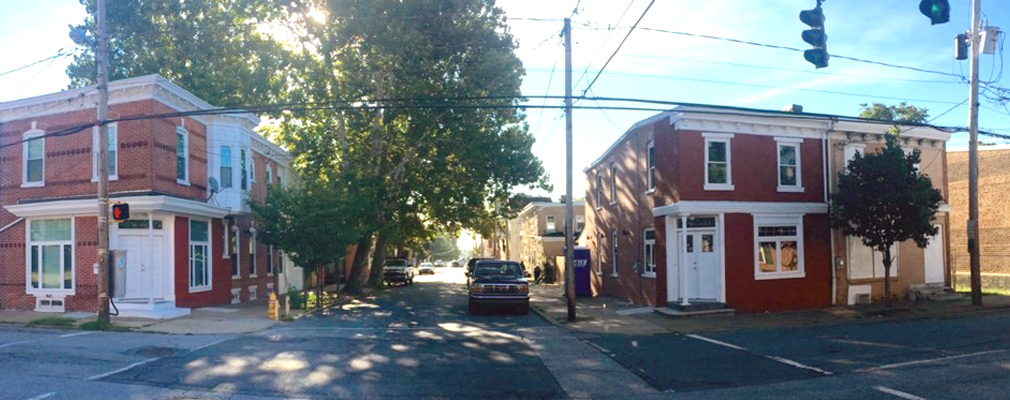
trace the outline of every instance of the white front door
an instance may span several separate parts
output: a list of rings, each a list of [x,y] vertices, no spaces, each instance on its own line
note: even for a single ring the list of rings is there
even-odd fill
[[[928,245],[924,250],[925,283],[945,283],[943,226],[937,225],[938,230],[938,234],[932,237],[929,241]]]
[[[687,257],[689,293],[690,298],[709,300],[718,300],[719,282],[718,260],[716,254],[715,231],[697,231],[687,233]]]
[[[119,244],[121,249],[126,251],[126,264],[124,298],[164,298],[163,289],[164,257],[162,235],[154,235],[153,240],[155,246],[151,246],[151,239],[146,235],[125,235],[121,233],[119,237]]]

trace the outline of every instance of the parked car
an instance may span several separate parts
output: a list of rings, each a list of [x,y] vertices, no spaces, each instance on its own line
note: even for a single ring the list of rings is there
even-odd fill
[[[434,267],[439,268],[445,267],[445,263],[441,260],[436,260],[434,263]]]
[[[457,260],[453,260],[450,265],[453,268],[457,268],[461,267],[461,265],[460,261]]]
[[[433,264],[429,262],[424,262],[419,265],[418,270],[418,274],[433,274],[435,273]]]
[[[530,310],[529,301],[529,286],[519,262],[513,261],[489,260],[482,260],[474,264],[475,268],[471,274],[468,286],[469,299],[468,304],[468,311],[475,314],[487,306],[506,306],[519,307],[521,314],[528,314]]]
[[[397,283],[401,283],[405,285],[409,285],[413,283],[414,277],[414,269],[410,267],[407,260],[402,258],[394,258],[385,260],[383,270],[383,281],[388,284]]]

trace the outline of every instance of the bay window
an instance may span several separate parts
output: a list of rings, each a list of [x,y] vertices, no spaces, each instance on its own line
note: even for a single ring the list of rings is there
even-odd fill
[[[221,161],[219,177],[220,177],[220,185],[222,189],[232,188],[233,184],[232,150],[230,146],[221,146]]]

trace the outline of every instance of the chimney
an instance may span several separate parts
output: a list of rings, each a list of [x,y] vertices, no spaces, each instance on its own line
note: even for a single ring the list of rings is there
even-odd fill
[[[788,106],[783,110],[783,111],[791,113],[803,113],[803,106],[798,104],[793,104]]]
[[[561,203],[565,203],[566,201],[566,195],[561,195],[560,198],[559,202]]]

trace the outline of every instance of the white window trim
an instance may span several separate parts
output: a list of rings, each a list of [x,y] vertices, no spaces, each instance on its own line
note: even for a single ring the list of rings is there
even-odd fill
[[[610,185],[610,205],[616,205],[618,192],[617,187],[617,165],[613,161],[610,165],[610,176],[611,180]]]
[[[803,226],[803,215],[785,216],[777,215],[773,216],[769,215],[753,215],[753,232],[754,276],[755,280],[793,279],[805,277],[805,260]],[[797,229],[797,233],[795,237],[797,245],[797,255],[798,263],[796,271],[782,272],[763,272],[760,270],[759,253],[759,243],[761,239],[758,235],[759,227],[773,225],[779,226],[786,225],[795,225]],[[779,241],[782,237],[765,237],[766,241],[774,240]],[[781,264],[781,256],[777,256],[776,262]],[[778,245],[775,251],[779,252],[782,249]]]
[[[603,182],[602,171],[597,171],[596,176],[595,199],[595,208],[598,210],[602,208],[602,194],[603,190],[602,183]]]
[[[647,187],[646,194],[653,193],[655,190],[655,170],[657,169],[655,165],[655,161],[656,161],[652,155],[655,147],[653,139],[647,142],[646,162],[647,160]]]
[[[611,277],[619,277],[618,263],[619,249],[619,244],[618,240],[619,236],[616,230],[612,230],[611,235],[611,258],[612,270]]]
[[[92,157],[93,171],[92,182],[98,182],[98,151],[99,135],[100,127],[93,127],[93,138]],[[108,179],[111,181],[118,180],[118,174],[120,167],[119,159],[120,153],[118,147],[119,139],[118,130],[118,123],[109,123],[107,129],[111,131],[114,130],[115,132],[114,138],[115,142],[113,145],[116,149],[116,174],[110,174]]]
[[[274,257],[275,253],[274,254],[274,249],[272,245],[267,245],[267,276],[274,276],[276,272],[276,265]]]
[[[777,192],[804,192],[804,188],[802,182],[802,171],[801,150],[802,138],[784,138],[776,137],[775,140],[777,144],[776,149],[776,160],[777,158],[776,174],[778,182]],[[781,181],[781,167],[783,166],[781,160],[781,147],[795,147],[796,163],[795,167],[796,171],[796,185],[783,185]]]
[[[556,222],[555,216],[549,215],[547,216],[546,217],[546,225],[545,227],[546,231],[551,232],[557,231]]]
[[[237,271],[237,274],[232,274],[232,279],[241,279],[241,273],[242,271],[240,259],[241,259],[241,229],[239,229],[237,225],[231,223],[231,229],[233,230],[233,234],[235,238],[236,250],[235,257],[231,259],[234,265],[233,271]],[[226,246],[230,258],[231,243],[229,242]]]
[[[703,166],[704,174],[704,190],[715,191],[730,191],[735,190],[732,178],[732,162],[731,139],[736,135],[732,134],[712,133],[703,133],[704,143],[704,162]],[[715,142],[720,142],[725,143],[726,149],[726,183],[709,183],[708,169],[709,159],[709,144]]]
[[[234,153],[231,145],[221,145],[219,148],[219,158],[220,162],[218,166],[218,178],[221,185],[221,189],[229,189],[234,187],[234,177],[235,173],[234,162]],[[225,187],[222,171],[225,167],[229,168],[231,172],[230,173],[229,186]],[[227,147],[229,156],[227,166],[224,162],[224,151]]]
[[[23,137],[22,172],[23,172],[21,188],[40,187],[45,187],[45,182],[46,158],[45,133],[44,131],[36,128],[33,121],[33,128],[23,133]],[[42,145],[42,180],[37,182],[28,182],[28,149],[29,143],[28,139],[34,138],[36,137],[44,137],[41,139]]]
[[[598,237],[596,242],[597,244],[597,253],[596,262],[597,260],[596,267],[596,271],[597,275],[601,276],[603,275],[602,262],[602,257],[603,253],[600,248],[601,247],[600,243],[602,238]]]
[[[249,278],[258,278],[257,253],[257,234],[250,234],[249,249],[250,260],[252,271],[249,275]]]
[[[655,252],[656,248],[656,239],[647,239],[646,233],[651,231],[655,235],[655,228],[647,228],[643,230],[643,269],[642,276],[648,278],[655,278],[656,276],[655,268],[656,258]],[[649,254],[647,248],[651,245],[652,247],[653,264],[652,265],[653,269],[650,273],[648,270],[649,261],[647,255]]]
[[[189,139],[189,134],[185,127],[181,126],[176,126],[176,135],[183,135],[183,147],[184,169],[183,179],[179,179],[177,174],[176,182],[181,185],[189,186],[190,184],[189,176],[191,171],[190,166]],[[175,157],[179,157],[177,153]]]
[[[191,278],[187,284],[190,293],[195,293],[211,291],[213,288],[213,251],[212,245],[213,231],[213,225],[211,220],[197,219],[191,218],[188,223],[188,227],[187,250],[190,251],[194,243],[198,245],[206,244],[207,250],[205,253],[205,270],[207,275],[206,284],[199,286],[193,286]],[[192,222],[207,222],[208,238],[206,242],[194,242],[192,239]],[[189,255],[187,258],[187,272],[191,274],[192,264],[192,259]]]
[[[255,166],[255,160],[253,156],[252,151],[250,151],[249,154],[249,164],[250,168],[249,172],[250,178],[250,183],[255,183],[256,181]]]
[[[25,282],[26,294],[42,297],[49,295],[56,297],[67,296],[72,296],[76,294],[76,266],[77,262],[76,257],[76,223],[75,218],[71,216],[63,218],[49,218],[25,219]],[[47,241],[31,242],[31,222],[38,220],[50,220],[52,219],[70,219],[70,230],[71,236],[69,242],[71,246],[71,288],[67,289],[46,289],[42,288],[42,277],[41,264],[39,272],[40,287],[36,289],[31,286],[31,247],[33,244],[42,245],[62,245],[67,243],[67,241]],[[61,250],[61,261],[62,259],[62,248]]]

